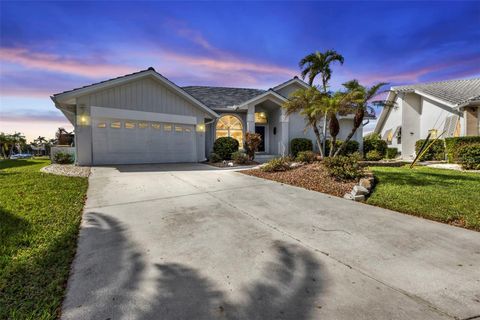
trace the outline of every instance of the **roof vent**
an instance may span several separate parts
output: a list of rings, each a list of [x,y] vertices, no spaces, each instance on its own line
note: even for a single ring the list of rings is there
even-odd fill
[[[298,76],[294,76],[294,79],[299,79]]]
[[[152,67],[150,67],[146,70],[154,71],[156,70]]]

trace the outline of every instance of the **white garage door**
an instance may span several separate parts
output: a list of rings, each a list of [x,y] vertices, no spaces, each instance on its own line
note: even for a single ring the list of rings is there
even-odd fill
[[[196,142],[194,126],[187,124],[164,123],[158,122],[115,119],[93,119],[92,128],[92,133],[93,163],[97,165],[102,164],[126,164],[149,163],[190,162],[196,162]]]

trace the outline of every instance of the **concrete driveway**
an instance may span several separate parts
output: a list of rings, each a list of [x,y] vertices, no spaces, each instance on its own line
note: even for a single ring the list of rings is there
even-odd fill
[[[77,252],[62,311],[62,319],[350,319],[462,319],[480,317],[480,233],[466,230],[310,191],[199,164],[191,165],[157,165],[98,167],[93,169]]]

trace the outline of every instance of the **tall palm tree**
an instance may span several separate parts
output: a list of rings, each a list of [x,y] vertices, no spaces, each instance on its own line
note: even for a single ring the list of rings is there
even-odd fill
[[[350,100],[346,109],[348,109],[355,114],[354,117],[353,126],[351,131],[339,149],[335,152],[334,157],[341,153],[346,146],[348,141],[350,141],[356,131],[361,125],[367,112],[374,112],[373,106],[378,106],[382,107],[395,104],[393,102],[383,101],[376,101],[372,100],[380,93],[380,88],[388,84],[386,83],[379,83],[369,87],[361,85],[358,81],[354,79],[343,84],[350,96]]]
[[[322,157],[324,156],[322,148],[322,140],[317,125],[319,120],[324,116],[325,112],[323,100],[325,94],[319,91],[318,88],[313,86],[309,88],[296,90],[290,97],[290,98],[283,106],[286,110],[286,114],[289,115],[297,112],[305,117],[306,124],[312,128],[315,135],[318,148]]]
[[[301,75],[303,79],[308,76],[308,82],[312,87],[315,77],[320,74],[321,76],[323,92],[327,92],[328,84],[332,74],[332,71],[330,65],[335,62],[344,63],[344,57],[340,54],[334,50],[326,50],[328,51],[322,52],[317,51],[306,56],[299,61],[299,66],[302,70]]]
[[[301,75],[303,79],[308,76],[309,85],[312,86],[316,76],[320,75],[322,83],[323,93],[327,93],[328,83],[331,78],[332,74],[331,63],[337,62],[343,65],[344,61],[344,57],[334,50],[328,50],[324,52],[317,51],[306,56],[299,61],[299,66],[302,70]],[[331,113],[324,115],[323,124],[323,131],[324,139],[322,149],[325,152],[325,145],[327,125],[327,116],[332,115]],[[329,126],[334,126],[337,117],[331,118],[332,124]]]

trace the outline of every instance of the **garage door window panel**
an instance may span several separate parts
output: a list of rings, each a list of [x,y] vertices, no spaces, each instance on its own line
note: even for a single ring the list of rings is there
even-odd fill
[[[125,121],[125,128],[128,129],[134,129],[136,127],[136,123],[132,121]]]
[[[110,123],[110,127],[114,129],[120,129],[121,127],[121,121],[113,121]]]
[[[170,124],[164,124],[164,131],[171,132],[172,130],[172,125]]]
[[[139,122],[138,126],[140,129],[144,129],[148,128],[148,123],[146,122]]]

